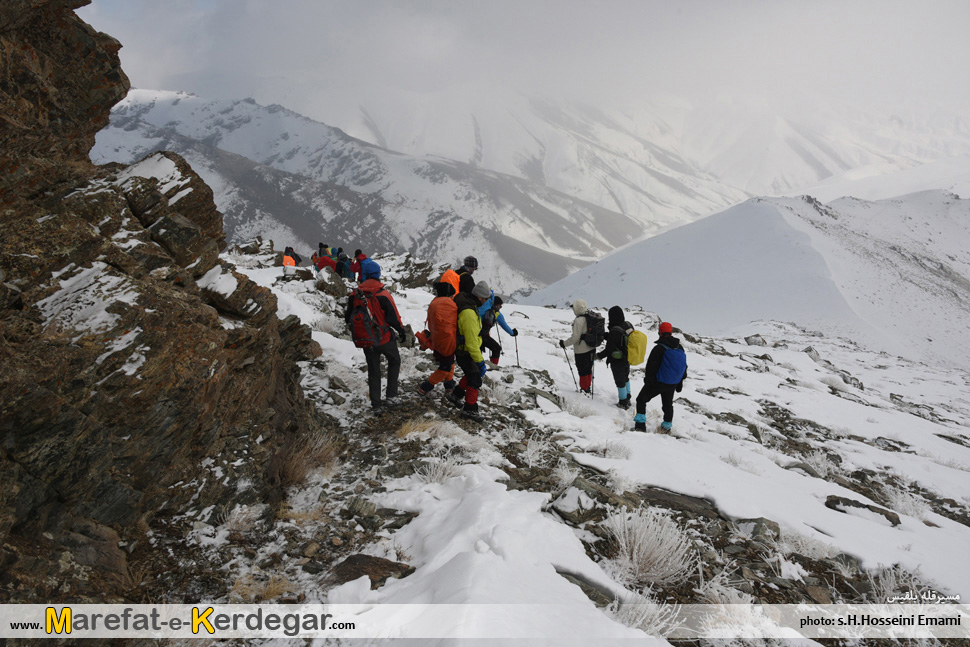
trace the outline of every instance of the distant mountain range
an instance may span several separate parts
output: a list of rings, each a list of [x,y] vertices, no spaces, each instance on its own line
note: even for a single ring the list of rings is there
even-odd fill
[[[686,329],[707,334],[751,334],[757,321],[794,322],[833,337],[840,336],[913,359],[970,366],[970,201],[942,191],[928,191],[876,202],[847,198],[823,204],[812,198],[755,198],[718,214],[636,243],[524,299],[525,303],[562,305],[579,297],[598,307],[640,305]]]
[[[163,148],[183,154],[214,190],[230,241],[237,242],[259,235],[309,251],[320,242],[377,252],[407,252],[439,262],[454,262],[468,254],[478,255],[485,277],[502,292],[546,286],[629,243],[716,212],[761,193],[779,194],[825,183],[829,190],[850,189],[855,178],[889,173],[910,174],[935,164],[942,165],[907,188],[952,188],[933,179],[946,176],[950,158],[970,151],[970,128],[960,119],[925,122],[896,119],[883,123],[849,115],[843,130],[814,130],[805,124],[735,107],[649,106],[636,115],[511,97],[491,103],[432,102],[394,112],[390,107],[361,107],[348,124],[368,142],[279,106],[260,106],[252,100],[212,101],[186,93],[134,90],[112,112],[111,125],[100,133],[91,157],[97,162],[132,162]]]

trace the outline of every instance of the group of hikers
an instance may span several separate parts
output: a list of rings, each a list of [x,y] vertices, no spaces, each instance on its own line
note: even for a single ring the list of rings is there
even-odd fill
[[[427,328],[414,335],[422,349],[432,351],[436,368],[416,389],[419,396],[427,396],[441,383],[447,400],[460,409],[462,416],[478,422],[483,420],[477,400],[487,370],[498,368],[503,346],[491,337],[491,329],[497,325],[515,339],[519,330],[508,325],[502,312],[503,301],[485,281],[472,278],[479,265],[475,256],[466,256],[458,269],[447,269],[433,285],[435,296],[427,310]],[[670,323],[662,321],[658,328],[659,337],[647,358],[647,337],[628,322],[620,305],[608,310],[608,321],[587,307],[585,300],[577,299],[571,304],[575,317],[570,338],[558,341],[562,350],[572,346],[579,379],[577,389],[592,397],[595,359],[606,360],[618,392],[617,407],[629,409],[632,403],[630,368],[646,360],[644,384],[635,400],[634,431],[646,431],[646,404],[659,395],[664,418],[657,431],[668,434],[672,429],[674,392],[681,392],[687,373],[686,354]],[[380,413],[384,407],[399,404],[399,376],[401,361],[398,344],[406,341],[406,333],[394,300],[381,281],[381,266],[357,249],[351,259],[341,249],[321,244],[310,260],[321,273],[326,266],[344,279],[359,281],[347,303],[344,315],[356,347],[362,348],[367,363],[369,395],[373,411]],[[284,268],[302,263],[300,257],[288,246],[284,253]],[[387,382],[384,400],[381,396],[381,357],[387,359]],[[463,372],[460,381],[455,380],[456,365]]]
[[[618,393],[617,407],[630,409],[632,397],[630,378],[631,366],[642,363],[646,355],[647,337],[628,322],[620,305],[611,307],[608,312],[608,322],[604,322],[602,316],[589,310],[585,301],[578,299],[573,302],[572,307],[575,317],[570,338],[558,341],[561,348],[572,346],[579,379],[578,387],[581,392],[592,395],[594,359],[604,359],[611,370]],[[682,391],[687,372],[686,354],[678,338],[673,336],[673,326],[668,322],[661,322],[658,327],[659,337],[646,360],[644,383],[636,399],[634,431],[646,431],[646,404],[659,395],[661,399],[663,420],[658,429],[662,434],[672,431],[674,393]],[[603,340],[607,343],[602,351],[596,352]]]

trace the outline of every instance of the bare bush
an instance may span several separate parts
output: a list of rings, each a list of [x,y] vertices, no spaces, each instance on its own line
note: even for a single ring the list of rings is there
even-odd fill
[[[649,588],[642,594],[633,594],[625,601],[616,600],[607,607],[607,611],[619,622],[627,626],[638,629],[652,636],[666,637],[682,624],[678,619],[680,611],[680,606],[676,604],[658,603],[649,596]]]
[[[554,488],[552,494],[554,499],[571,485],[579,475],[579,470],[570,466],[568,462],[561,458],[559,462],[550,475]]]
[[[461,472],[461,468],[460,464],[455,457],[451,455],[436,457],[434,461],[417,470],[416,475],[420,480],[426,483],[442,483],[451,478],[458,476]]]
[[[318,469],[330,470],[334,466],[338,452],[338,442],[333,436],[323,433],[312,433],[299,437],[289,437],[279,450],[278,457],[279,475],[281,482],[284,486],[298,486],[304,484],[310,473]]]
[[[674,585],[684,582],[695,568],[698,558],[689,538],[667,515],[655,509],[640,509],[633,513],[615,513],[606,519],[603,526],[617,545],[617,555],[612,561],[617,577],[629,584],[640,586],[657,585]]]
[[[224,525],[229,532],[242,534],[248,532],[253,529],[264,511],[265,506],[259,505],[252,506],[242,505],[236,505],[232,510],[228,510],[223,512],[219,520],[219,525]]]
[[[899,513],[911,516],[924,521],[926,517],[931,510],[931,506],[922,498],[914,495],[903,489],[890,486],[884,486],[884,492],[891,508]]]

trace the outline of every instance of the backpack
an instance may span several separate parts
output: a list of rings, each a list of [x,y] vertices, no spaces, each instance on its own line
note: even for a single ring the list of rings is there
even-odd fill
[[[489,308],[482,316],[482,325],[483,331],[489,329],[495,325],[497,317],[494,308]]]
[[[595,348],[602,344],[605,340],[605,320],[603,316],[593,311],[588,311],[582,315],[586,318],[587,326],[587,331],[582,335],[581,340],[588,345]]]
[[[665,349],[656,377],[657,382],[662,384],[669,385],[679,384],[682,380],[687,367],[686,354],[682,348],[671,348],[667,347],[662,344],[657,344]]]
[[[649,341],[647,335],[640,331],[632,330],[627,337],[627,355],[629,364],[632,366],[638,365],[644,362]]]
[[[457,344],[458,306],[451,297],[436,297],[428,308],[429,347],[445,357],[450,356],[456,352]]]
[[[376,302],[376,296],[370,296],[360,289],[355,289],[351,297],[351,307],[349,319],[349,324],[352,338],[356,347],[361,348],[368,348],[381,345],[389,329],[384,320],[383,311],[380,304]]]

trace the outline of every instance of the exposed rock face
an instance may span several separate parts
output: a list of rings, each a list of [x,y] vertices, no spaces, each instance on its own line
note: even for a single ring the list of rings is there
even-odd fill
[[[108,124],[110,108],[125,96],[131,84],[120,68],[118,41],[93,29],[74,14],[73,9],[89,4],[91,0],[5,0],[0,6],[0,171],[0,204],[6,193],[15,188],[19,191],[41,188],[54,177],[63,177],[73,172],[72,164],[89,165],[88,156],[97,132]]]
[[[321,354],[308,329],[293,318],[278,320],[274,295],[218,260],[226,238],[210,190],[178,155],[160,152],[133,166],[96,168],[85,161],[96,132],[107,123],[109,108],[127,92],[128,83],[118,64],[118,42],[91,29],[72,13],[85,0],[16,1],[0,5],[0,377],[0,600],[16,602],[123,599],[131,550],[150,551],[149,530],[158,520],[184,524],[209,521],[236,503],[273,503],[280,498],[279,449],[295,436],[321,432],[324,423],[302,394],[296,362]]]

